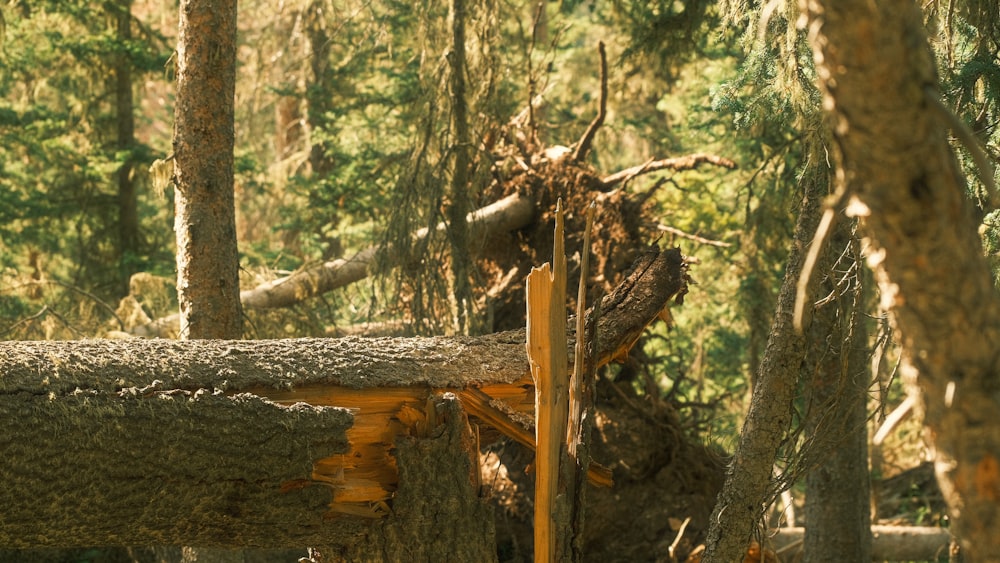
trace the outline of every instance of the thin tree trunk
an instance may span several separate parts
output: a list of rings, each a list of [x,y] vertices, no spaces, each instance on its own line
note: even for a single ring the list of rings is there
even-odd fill
[[[329,36],[326,24],[327,13],[323,0],[311,0],[304,13],[305,32],[309,42],[309,60],[311,76],[308,80],[309,84],[305,89],[306,95],[308,127],[311,135],[325,131],[329,119],[326,115],[333,110],[331,93],[337,90],[331,78],[330,65],[332,40]],[[324,143],[313,140],[310,147],[309,160],[313,174],[321,178],[329,174],[335,164],[327,153]]]
[[[961,173],[948,143],[946,129],[955,120],[939,101],[938,81],[919,6],[911,0],[811,0],[802,3],[817,64],[817,75],[833,125],[838,172],[847,189],[843,200],[861,220],[868,238],[869,260],[902,344],[904,376],[915,379],[924,398],[925,421],[936,450],[936,473],[952,517],[952,529],[961,540],[967,561],[1000,561],[1000,432],[998,378],[1000,371],[1000,304],[982,248]]]
[[[872,561],[869,472],[867,450],[867,396],[869,363],[863,310],[864,306],[859,244],[852,234],[853,223],[842,219],[824,252],[826,258],[818,263],[814,276],[823,276],[820,294],[828,297],[815,310],[809,338],[809,347],[803,377],[808,382],[805,393],[808,408],[805,423],[809,469],[805,479],[806,489],[804,555],[804,563],[852,561]]]
[[[469,250],[469,229],[465,218],[470,210],[470,184],[472,161],[472,144],[469,130],[466,88],[465,22],[467,15],[466,0],[451,0],[450,17],[452,28],[452,49],[448,58],[451,72],[452,130],[454,137],[452,149],[454,160],[448,209],[449,226],[448,230],[450,245],[452,273],[452,289],[456,310],[456,328],[459,334],[471,329],[473,295],[470,280],[472,262]]]
[[[183,0],[180,5],[177,73],[178,77],[174,141],[176,201],[175,227],[177,240],[178,294],[181,315],[180,330],[181,338],[241,338],[242,330],[235,220],[233,164],[236,31],[236,0]]]
[[[747,417],[724,485],[713,511],[706,540],[705,563],[729,563],[742,560],[757,524],[762,516],[767,497],[775,492],[771,484],[772,469],[779,449],[792,423],[792,403],[795,397],[806,346],[806,338],[795,330],[792,317],[799,279],[808,246],[820,220],[822,199],[827,193],[827,182],[811,181],[806,183],[806,189],[768,342],[758,372]],[[812,303],[817,290],[815,280],[808,290],[807,302]]]

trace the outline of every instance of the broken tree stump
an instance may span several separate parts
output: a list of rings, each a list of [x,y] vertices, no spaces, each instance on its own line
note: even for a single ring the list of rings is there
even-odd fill
[[[305,339],[253,341],[86,340],[0,343],[0,417],[6,428],[0,440],[0,507],[0,545],[19,548],[100,545],[193,545],[201,547],[274,547],[329,546],[340,554],[362,546],[383,546],[403,518],[455,517],[440,497],[422,498],[417,482],[408,485],[402,456],[422,456],[419,442],[453,432],[456,416],[437,417],[438,395],[477,392],[493,414],[531,413],[534,395],[525,354],[524,330],[478,337]],[[666,304],[686,292],[686,266],[678,249],[646,251],[624,283],[602,301],[597,358],[605,362],[632,343]],[[473,489],[468,468],[451,460],[427,477]]]

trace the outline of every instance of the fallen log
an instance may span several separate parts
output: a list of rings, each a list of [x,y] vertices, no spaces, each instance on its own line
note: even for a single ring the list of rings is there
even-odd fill
[[[872,525],[872,561],[937,561],[948,555],[952,537],[947,529],[938,527]],[[800,553],[805,531],[801,526],[791,528],[781,528],[772,531],[775,535],[769,539],[774,549],[782,559],[794,560],[795,554]]]
[[[0,507],[0,545],[23,548],[99,545],[186,545],[228,547],[356,546],[363,535],[368,549],[386,549],[387,537],[405,535],[418,521],[429,522],[459,496],[467,510],[476,511],[476,449],[464,418],[475,409],[456,410],[463,394],[474,390],[483,411],[512,421],[512,414],[531,414],[534,395],[525,354],[525,334],[523,330],[478,337],[301,339],[256,341],[85,340],[0,343],[0,417],[6,428],[0,440]],[[606,362],[636,339],[663,307],[686,291],[686,267],[678,249],[645,253],[625,281],[602,301],[597,356]],[[464,492],[445,493],[459,482]]]

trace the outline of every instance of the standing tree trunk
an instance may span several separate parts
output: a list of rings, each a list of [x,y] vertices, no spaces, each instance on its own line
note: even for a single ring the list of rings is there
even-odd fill
[[[852,234],[853,222],[841,220],[813,275],[822,278],[820,295],[826,296],[816,308],[808,340],[808,353],[803,375],[807,405],[805,424],[807,439],[805,463],[807,463],[804,550],[804,563],[872,560],[872,543],[867,446],[867,397],[869,365],[864,317],[863,286],[858,240]]]
[[[452,28],[452,49],[448,57],[451,75],[450,87],[451,91],[454,167],[452,175],[449,206],[447,210],[453,281],[453,293],[456,309],[456,329],[460,334],[472,329],[472,304],[473,298],[470,277],[472,266],[469,249],[469,229],[465,218],[471,210],[469,194],[472,162],[472,143],[469,129],[465,74],[466,70],[465,32],[466,8],[465,0],[451,0],[450,17]]]
[[[762,516],[767,498],[777,492],[771,484],[772,467],[792,421],[792,404],[798,388],[799,377],[805,356],[806,338],[795,330],[792,319],[798,283],[810,240],[819,223],[821,212],[821,203],[828,190],[828,183],[816,179],[807,182],[803,200],[768,342],[758,370],[749,409],[725,483],[712,514],[706,540],[705,563],[729,563],[742,560],[756,525]],[[816,281],[809,286],[807,302],[815,302]]]
[[[860,218],[868,236],[869,256],[885,305],[891,314],[902,343],[904,375],[915,379],[924,398],[925,422],[936,450],[936,472],[967,561],[1000,561],[1000,421],[995,414],[1000,411],[1000,353],[1000,304],[981,245],[959,167],[948,144],[946,127],[958,120],[939,102],[934,62],[918,5],[911,0],[811,0],[803,2],[825,107],[832,118],[839,178],[846,188],[844,202]]]
[[[139,250],[139,226],[136,187],[133,176],[134,162],[132,153],[135,143],[134,131],[135,127],[133,95],[132,90],[132,62],[126,51],[117,56],[114,69],[117,133],[117,150],[126,157],[117,172],[119,233],[118,256],[122,296],[128,294],[130,277],[136,271],[136,260]],[[120,0],[111,8],[116,24],[117,41],[124,46],[131,41],[131,0]]]
[[[242,334],[242,314],[239,296],[238,257],[236,241],[233,164],[236,31],[236,0],[182,0],[180,7],[177,59],[177,91],[174,140],[176,203],[175,229],[177,240],[178,294],[181,316],[181,338],[240,338]]]

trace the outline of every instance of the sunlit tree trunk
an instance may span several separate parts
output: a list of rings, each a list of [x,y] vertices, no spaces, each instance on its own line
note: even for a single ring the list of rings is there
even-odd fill
[[[917,382],[924,401],[925,423],[936,450],[936,471],[952,520],[952,530],[962,542],[966,561],[1000,561],[1000,410],[1000,353],[1000,304],[983,251],[961,173],[948,143],[947,128],[955,123],[939,100],[938,81],[919,6],[911,0],[810,0],[802,2],[826,108],[832,120],[838,176],[847,190],[843,201],[861,221],[868,238],[869,260],[904,350],[902,372]]]
[[[183,0],[180,5],[174,144],[176,199],[175,229],[177,240],[178,294],[181,316],[181,338],[240,338],[242,334],[242,314],[239,296],[238,261],[235,224],[233,159],[236,32],[236,0]]]

